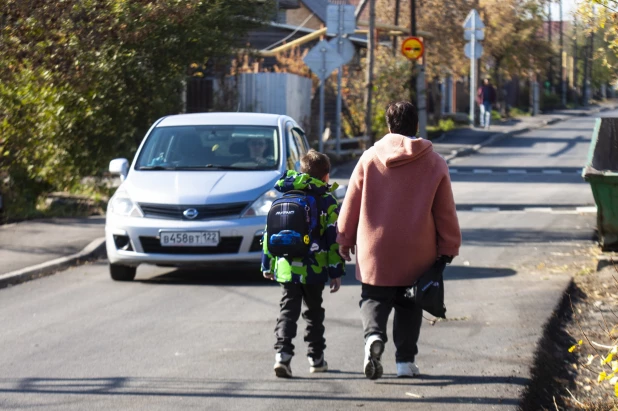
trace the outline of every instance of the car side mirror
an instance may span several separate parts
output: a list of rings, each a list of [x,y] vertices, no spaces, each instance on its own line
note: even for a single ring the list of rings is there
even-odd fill
[[[109,167],[109,173],[116,175],[120,175],[121,181],[124,181],[128,174],[129,168],[129,163],[127,159],[123,158],[118,158],[120,159],[115,159],[110,162]]]

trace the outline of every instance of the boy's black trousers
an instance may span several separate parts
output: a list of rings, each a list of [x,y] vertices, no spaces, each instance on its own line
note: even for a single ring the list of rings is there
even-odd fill
[[[422,309],[405,296],[406,287],[375,286],[363,283],[361,295],[360,309],[365,341],[372,335],[379,335],[383,341],[387,342],[387,320],[394,307],[393,338],[396,349],[396,362],[413,362],[418,351],[417,344],[420,333],[422,318]]]
[[[304,336],[304,340],[308,345],[307,355],[318,360],[322,356],[325,348],[324,327],[325,310],[322,306],[322,293],[324,289],[324,284],[309,284],[281,283],[282,295],[280,306],[280,312],[275,329],[276,340],[275,351],[294,355],[294,346],[292,342],[297,333],[297,323],[300,316],[303,302],[305,306],[302,316],[306,323],[306,328]]]

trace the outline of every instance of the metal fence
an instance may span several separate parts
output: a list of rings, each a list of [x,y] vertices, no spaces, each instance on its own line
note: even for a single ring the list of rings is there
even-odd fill
[[[310,121],[311,115],[311,100],[312,84],[311,79],[288,73],[248,73],[238,75],[238,89],[239,111],[280,114],[288,115],[293,118],[306,129]]]

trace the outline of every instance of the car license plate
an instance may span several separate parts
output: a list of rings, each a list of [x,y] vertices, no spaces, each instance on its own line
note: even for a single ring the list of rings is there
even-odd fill
[[[203,232],[160,232],[160,245],[166,247],[200,247],[198,246],[214,247],[218,245],[220,241],[220,233],[217,231],[207,231]]]

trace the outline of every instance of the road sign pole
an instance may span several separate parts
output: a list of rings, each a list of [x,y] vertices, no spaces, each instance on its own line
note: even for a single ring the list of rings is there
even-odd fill
[[[336,154],[338,158],[341,154],[341,122],[342,100],[342,72],[343,66],[338,67],[337,82],[337,89],[336,112]],[[343,32],[344,8],[344,5],[339,5],[339,27],[337,41],[337,51],[341,56],[343,53],[343,40],[342,36]]]
[[[320,110],[319,121],[319,131],[318,135],[319,141],[319,152],[324,153],[324,143],[323,139],[324,125],[324,119],[325,115],[324,111],[325,101],[325,97],[324,86],[325,80],[320,81],[320,107],[319,112]]]
[[[419,124],[419,136],[422,138],[427,138],[426,130],[427,128],[426,92],[425,87],[425,79],[426,57],[423,55],[421,64],[419,64],[419,68],[416,87],[417,93],[417,104]]]
[[[470,112],[469,116],[471,125],[474,126],[475,122],[475,104],[476,66],[476,52],[475,48],[476,38],[476,33],[475,20],[476,19],[472,18],[471,43],[471,55],[470,62],[471,60],[470,77]]]

